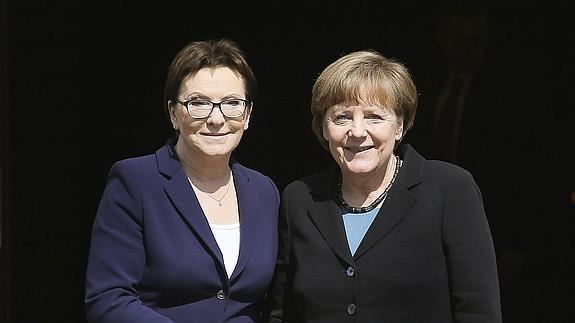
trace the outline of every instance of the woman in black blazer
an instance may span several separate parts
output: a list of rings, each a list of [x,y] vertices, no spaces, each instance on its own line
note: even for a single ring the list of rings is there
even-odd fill
[[[343,56],[324,70],[315,83],[312,93],[312,128],[323,147],[329,150],[337,165],[320,173],[296,181],[288,185],[283,192],[280,223],[280,247],[273,286],[271,293],[269,322],[370,322],[438,322],[501,322],[500,298],[494,248],[479,189],[470,173],[460,167],[440,161],[426,160],[409,145],[398,145],[412,125],[417,105],[417,91],[408,70],[401,64],[374,51],[360,51]]]

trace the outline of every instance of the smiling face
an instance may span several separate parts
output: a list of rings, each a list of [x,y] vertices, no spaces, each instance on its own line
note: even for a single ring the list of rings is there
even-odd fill
[[[342,171],[343,176],[350,175],[374,175],[380,171],[385,173],[385,168],[394,149],[395,142],[401,139],[402,133],[402,120],[396,116],[392,110],[369,104],[363,104],[357,105],[338,105],[330,107],[326,112],[323,129],[323,137],[328,143],[330,152]]]
[[[206,118],[199,119],[191,117],[184,106],[176,102],[170,102],[170,116],[173,126],[180,131],[177,145],[178,151],[190,156],[195,156],[203,158],[229,158],[232,152],[238,145],[249,120],[251,106],[248,106],[242,116],[234,118],[225,117],[218,108],[214,108],[211,114]],[[245,99],[245,89],[243,80],[230,69],[226,67],[212,69],[201,69],[192,77],[185,78],[181,85],[178,96],[178,101],[186,101],[192,99],[202,99],[217,103],[229,99]]]

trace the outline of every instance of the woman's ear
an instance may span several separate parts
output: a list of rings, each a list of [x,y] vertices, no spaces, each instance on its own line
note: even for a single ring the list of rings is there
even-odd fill
[[[249,121],[250,117],[248,116],[245,121],[244,128],[244,130],[247,130],[249,127]]]
[[[249,127],[249,123],[253,106],[253,103],[251,103],[250,107],[246,109],[246,114],[245,119],[244,130],[247,130]]]
[[[171,100],[168,100],[168,104],[167,102],[170,119],[170,120],[175,131],[179,130],[178,122],[177,118],[175,114],[176,109],[173,106],[173,104]]]
[[[403,119],[400,119],[398,122],[398,126],[395,133],[395,141],[399,142],[402,139],[403,135]]]

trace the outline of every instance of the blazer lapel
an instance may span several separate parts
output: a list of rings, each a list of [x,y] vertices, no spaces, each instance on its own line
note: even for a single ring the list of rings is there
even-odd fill
[[[251,186],[249,177],[242,171],[237,163],[232,162],[232,169],[234,176],[234,184],[236,188],[237,197],[240,217],[240,247],[238,259],[236,266],[230,278],[232,280],[242,272],[246,265],[253,249],[256,233],[257,219],[259,211],[259,205],[257,202],[259,199],[258,190]]]
[[[164,187],[165,191],[175,207],[198,238],[204,243],[207,248],[209,253],[213,254],[219,261],[222,267],[224,263],[222,254],[212,233],[207,220],[196,197],[185,173],[182,168]]]
[[[319,195],[310,207],[308,211],[310,218],[326,242],[336,255],[351,265],[354,263],[349,247],[347,243],[347,239],[341,214],[341,209],[337,202],[337,185],[335,181],[338,175],[335,168],[332,168],[326,172],[325,181],[318,190],[312,193]]]
[[[336,255],[351,265],[354,263],[348,244],[341,214],[341,208],[332,200],[329,200],[321,202],[317,202],[309,209],[309,215],[324,239]]]
[[[159,172],[167,178],[164,189],[168,197],[193,232],[197,237],[206,247],[207,251],[213,255],[220,263],[222,267],[224,266],[223,257],[212,233],[207,220],[196,197],[174,149],[175,140],[172,137],[167,144],[156,152],[156,158]]]
[[[396,227],[406,215],[416,202],[418,198],[409,190],[414,186],[422,182],[423,178],[423,168],[424,158],[420,155],[409,145],[405,145],[397,152],[404,162],[399,174],[380,210],[360,244],[353,258],[358,259]]]
[[[355,260],[359,258],[379,241],[382,239],[398,225],[414,204],[417,199],[412,193],[405,189],[397,186],[393,186],[390,191],[380,210],[360,244],[354,256]]]

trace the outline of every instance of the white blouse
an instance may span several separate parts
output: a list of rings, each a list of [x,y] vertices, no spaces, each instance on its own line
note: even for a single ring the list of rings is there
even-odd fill
[[[232,224],[214,224],[210,223],[210,227],[222,254],[226,271],[229,279],[236,266],[239,254],[240,238],[240,222]]]

